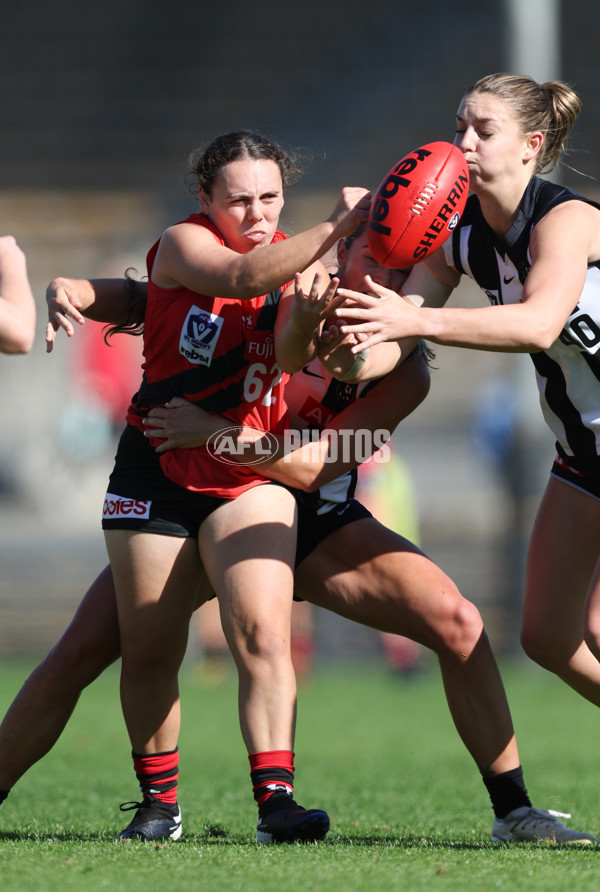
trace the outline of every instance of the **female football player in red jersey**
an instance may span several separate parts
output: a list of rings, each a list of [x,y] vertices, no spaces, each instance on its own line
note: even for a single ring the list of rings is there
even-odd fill
[[[159,457],[142,432],[148,410],[181,396],[220,412],[232,423],[244,422],[262,430],[283,431],[286,417],[283,393],[287,369],[298,368],[314,354],[314,332],[325,296],[318,295],[319,257],[357,226],[368,210],[371,195],[364,189],[345,188],[329,219],[289,239],[277,228],[286,186],[295,172],[292,160],[278,145],[255,133],[240,131],[219,137],[194,158],[200,211],[166,230],[147,256],[148,292],[144,322],[144,380],[132,401],[104,501],[103,526],[116,591],[122,656],[121,701],[143,800],[121,838],[137,837],[149,824],[174,839],[182,832],[177,798],[179,711],[177,673],[186,648],[188,620],[196,604],[196,590],[188,581],[199,579],[203,568],[218,596],[224,629],[239,670],[240,719],[259,811],[259,837],[323,838],[330,823],[325,811],[301,809],[293,800],[293,745],[296,693],[289,641],[296,539],[296,502],[290,490],[232,462],[219,462],[204,448],[174,451]],[[310,296],[301,319],[296,310],[290,326],[293,291],[304,283]]]
[[[332,478],[355,467],[355,454],[350,460],[326,461],[322,443],[318,442],[264,464],[265,473],[308,492],[317,492],[318,501],[309,499],[300,509],[299,563],[295,575],[296,595],[348,618],[382,630],[408,636],[437,653],[451,714],[462,740],[483,775],[495,812],[494,837],[501,833],[508,814],[514,839],[584,842],[594,841],[592,835],[569,830],[552,814],[532,808],[525,788],[509,711],[501,681],[477,607],[462,597],[451,580],[412,543],[382,526],[351,498],[351,480],[327,489]],[[118,620],[110,568],[106,568],[89,590],[67,632],[26,682],[0,726],[0,789],[6,790],[56,742],[76,703],[82,689],[119,655]],[[428,374],[422,355],[416,353],[374,386],[337,388],[321,367],[311,367],[321,378],[299,372],[292,377],[290,402],[297,427],[306,425],[306,410],[321,406],[329,430],[393,431],[397,424],[419,404],[428,391]],[[165,443],[175,447],[178,437],[193,437],[200,443],[219,421],[213,415],[203,420],[197,408],[182,400],[172,400],[168,409],[151,409],[152,422]],[[340,281],[357,288],[367,272],[381,284],[392,284],[390,270],[376,269],[362,230],[339,245]],[[50,311],[53,323],[70,329],[69,319],[81,320],[77,293],[90,283],[63,283],[52,292]],[[116,305],[105,314],[116,318],[119,304],[128,302],[117,282]],[[148,829],[158,837],[170,835],[156,824]],[[85,315],[96,315],[90,304]]]

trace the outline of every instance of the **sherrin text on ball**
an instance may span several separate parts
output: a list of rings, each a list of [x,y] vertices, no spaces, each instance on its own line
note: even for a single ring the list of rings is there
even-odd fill
[[[367,229],[369,246],[375,260],[388,267],[399,268],[414,265],[440,247],[456,226],[465,206],[469,189],[469,177],[467,165],[462,152],[449,142],[439,141],[424,145],[403,157],[386,175],[379,186],[372,203]]]

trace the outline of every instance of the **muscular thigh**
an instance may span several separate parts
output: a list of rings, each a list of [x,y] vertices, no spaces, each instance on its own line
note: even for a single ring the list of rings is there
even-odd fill
[[[554,628],[562,640],[569,632],[580,637],[583,631],[583,608],[600,553],[600,500],[558,479],[551,476],[538,511],[529,547],[524,612],[524,624],[542,625],[549,630]]]
[[[195,539],[152,534],[126,530],[106,530],[105,536],[114,581],[121,634],[124,640],[159,639],[167,640],[169,633],[186,634],[190,616],[198,601],[203,573]]]
[[[296,547],[296,503],[290,492],[283,487],[267,484],[257,486],[221,506],[202,523],[199,535],[200,552],[210,580],[218,596],[224,623],[227,615],[235,615],[237,623],[241,624],[251,617],[271,618],[273,623],[281,619],[285,609],[288,623],[293,591],[293,577],[292,570]]]
[[[454,584],[437,566],[412,543],[385,527],[372,517],[346,525],[325,538],[297,569],[295,579],[297,596],[358,622],[386,631],[409,636],[428,646],[435,646],[447,621],[462,600]]]

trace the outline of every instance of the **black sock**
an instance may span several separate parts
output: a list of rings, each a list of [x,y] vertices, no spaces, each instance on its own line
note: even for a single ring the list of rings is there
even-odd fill
[[[501,819],[515,809],[524,806],[531,807],[531,803],[524,783],[522,766],[509,771],[482,777],[489,794],[495,816]]]
[[[9,790],[3,791],[5,790],[0,790],[0,804],[6,799],[9,794]]]

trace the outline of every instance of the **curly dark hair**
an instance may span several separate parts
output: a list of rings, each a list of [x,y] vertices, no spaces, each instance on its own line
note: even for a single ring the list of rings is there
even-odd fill
[[[238,159],[272,160],[278,165],[281,175],[284,188],[294,185],[304,172],[299,159],[299,154],[284,150],[279,144],[257,132],[246,130],[239,130],[219,136],[206,146],[193,151],[188,160],[189,168],[185,177],[191,191],[195,193],[201,190],[210,197],[219,170],[226,165]],[[145,288],[140,288],[140,282],[131,277],[129,269],[126,273],[125,289],[127,293],[129,310],[127,320],[105,327],[104,338],[106,342],[115,334],[124,333],[135,335],[142,335],[147,296]]]
[[[194,150],[189,157],[186,178],[191,191],[201,190],[210,197],[219,170],[224,166],[239,159],[272,160],[277,164],[280,170],[284,187],[288,187],[297,182],[303,172],[297,153],[284,150],[278,143],[257,132],[246,130],[239,130],[219,136],[208,145]]]

